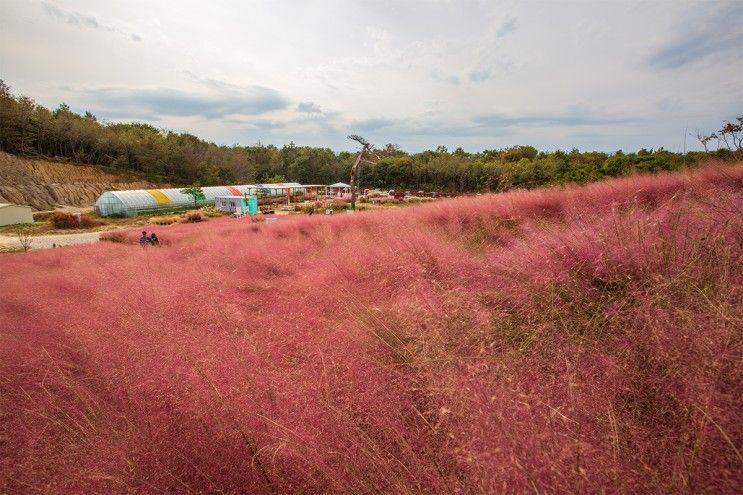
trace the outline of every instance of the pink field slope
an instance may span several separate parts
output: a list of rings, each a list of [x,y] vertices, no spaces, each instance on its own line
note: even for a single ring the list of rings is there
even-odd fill
[[[0,257],[0,493],[681,493],[740,493],[743,489],[742,325],[743,245],[743,165],[648,177],[640,176],[579,187],[463,198],[416,207],[350,215],[286,217],[271,225],[228,219],[156,229],[169,244],[159,249],[110,242]]]

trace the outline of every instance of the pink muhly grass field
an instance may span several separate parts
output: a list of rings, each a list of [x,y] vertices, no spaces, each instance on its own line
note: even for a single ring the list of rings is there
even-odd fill
[[[706,168],[693,172],[621,179],[586,186],[455,199],[410,208],[334,216],[297,216],[269,225],[227,218],[154,229],[168,245],[158,249],[109,242],[0,257],[0,493],[246,493],[663,492],[740,493],[743,488],[742,324],[743,250],[743,166]]]

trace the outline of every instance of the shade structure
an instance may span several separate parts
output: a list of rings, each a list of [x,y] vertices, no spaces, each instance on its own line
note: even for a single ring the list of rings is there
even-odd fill
[[[296,194],[300,193],[304,194],[305,190],[304,191],[305,186],[295,182],[288,182],[286,183],[258,184],[254,186],[258,194],[265,196],[284,196],[288,193],[292,194]]]
[[[116,191],[107,191],[101,194],[96,203],[96,211],[98,215],[104,217],[111,216],[132,217],[141,213],[163,209],[180,208],[195,205],[193,196],[181,193],[181,188],[169,188],[167,189],[147,189]],[[214,204],[215,198],[219,196],[235,196],[254,195],[258,190],[262,195],[277,196],[286,195],[288,190],[294,193],[303,193],[303,186],[298,183],[273,184],[214,186],[201,188],[204,195],[203,199],[199,198],[197,205]]]

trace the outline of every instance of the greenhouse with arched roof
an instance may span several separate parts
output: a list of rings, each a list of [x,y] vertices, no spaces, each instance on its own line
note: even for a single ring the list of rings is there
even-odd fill
[[[194,205],[194,196],[182,193],[180,188],[169,188],[167,189],[150,189],[111,191],[107,191],[101,194],[95,204],[97,214],[102,217],[114,216],[131,217],[144,213],[148,213],[177,208],[185,208]],[[252,195],[258,193],[277,197],[286,194],[287,189],[296,191],[302,188],[301,184],[294,183],[243,185],[202,187],[203,198],[197,198],[197,205],[214,204],[216,196],[237,196]]]

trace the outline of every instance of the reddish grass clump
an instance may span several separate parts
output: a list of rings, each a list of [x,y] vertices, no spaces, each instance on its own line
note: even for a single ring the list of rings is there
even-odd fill
[[[270,226],[229,218],[167,228],[169,245],[159,250],[111,242],[43,252],[3,256],[0,334],[0,492],[89,493],[169,492],[186,493],[383,493],[662,492],[739,493],[743,487],[742,348],[743,166],[608,181],[588,186],[461,198],[393,211],[283,218]]]
[[[48,217],[56,229],[64,229],[86,228],[95,226],[100,224],[100,222],[83,215],[78,215],[61,212],[54,212]]]

